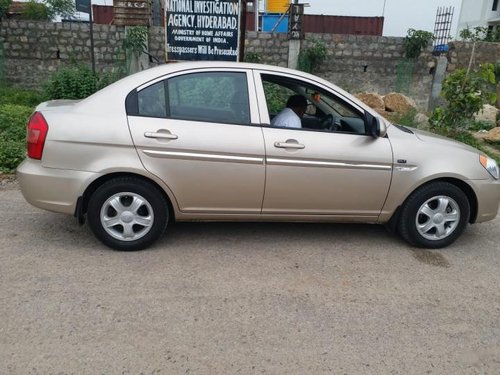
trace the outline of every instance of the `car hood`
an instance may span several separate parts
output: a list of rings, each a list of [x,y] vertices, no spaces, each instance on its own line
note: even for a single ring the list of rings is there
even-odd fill
[[[458,141],[453,140],[449,138],[422,130],[411,128],[412,131],[418,139],[424,142],[436,145],[447,147],[451,147],[460,149],[476,153],[480,151],[470,146]]]

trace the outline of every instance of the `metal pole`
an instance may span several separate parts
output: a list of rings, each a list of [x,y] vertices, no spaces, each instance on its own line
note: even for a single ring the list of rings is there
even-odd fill
[[[259,30],[259,0],[254,0],[254,8],[255,26],[255,31],[258,32]]]
[[[290,10],[290,8],[292,5],[290,4],[285,13],[283,13],[272,29],[271,32],[271,33],[275,33],[274,32],[286,15],[289,14]]]
[[[92,70],[95,75],[96,71],[95,62],[94,45],[93,28],[92,6],[91,1],[90,2],[89,18],[90,26],[90,40],[91,44],[90,48],[91,50],[91,54]]]

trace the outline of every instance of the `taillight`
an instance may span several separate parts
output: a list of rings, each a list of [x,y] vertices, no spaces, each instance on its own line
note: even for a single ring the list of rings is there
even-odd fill
[[[28,157],[40,160],[42,157],[45,140],[48,132],[48,125],[42,114],[38,112],[35,112],[30,119],[27,126],[27,149]]]

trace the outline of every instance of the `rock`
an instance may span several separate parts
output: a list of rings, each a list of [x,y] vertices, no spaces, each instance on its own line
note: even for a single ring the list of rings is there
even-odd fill
[[[488,132],[488,134],[483,137],[484,140],[491,143],[496,143],[500,142],[500,127],[495,127]]]
[[[378,112],[384,112],[385,110],[385,105],[382,96],[376,93],[370,92],[365,92],[363,93],[359,93],[355,95],[357,98],[370,107],[374,109]]]
[[[415,116],[415,122],[417,126],[417,128],[425,130],[428,130],[429,128],[429,117],[422,113],[417,113]]]
[[[404,114],[411,110],[416,108],[415,102],[410,98],[402,94],[398,93],[389,93],[383,97],[383,102],[384,100],[386,110],[390,112],[396,112],[402,114]]]
[[[479,113],[475,115],[475,120],[478,121],[482,121],[489,122],[495,124],[497,116],[498,110],[497,108],[491,105],[487,104],[485,104],[482,109]]]

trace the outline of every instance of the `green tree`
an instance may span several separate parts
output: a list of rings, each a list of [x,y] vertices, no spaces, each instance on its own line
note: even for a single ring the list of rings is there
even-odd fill
[[[69,18],[73,16],[75,12],[75,4],[73,0],[45,0],[41,1],[33,0],[29,0],[26,5],[25,9],[22,15],[24,19],[34,20],[47,21],[53,20],[56,16],[60,16],[64,18]]]
[[[0,0],[0,20],[4,17],[6,13],[9,8],[9,7],[12,2],[12,0]]]
[[[479,71],[472,71],[468,73],[465,69],[459,69],[445,78],[442,89],[441,95],[447,102],[447,106],[443,108],[437,107],[430,118],[431,127],[448,129],[453,128],[466,128],[471,121],[474,115],[479,112],[485,103],[494,103],[496,99],[496,95],[493,91],[492,87],[496,84],[496,79],[493,64],[483,64]]]
[[[479,26],[472,29],[469,28],[463,29],[459,32],[459,37],[465,41],[474,42],[500,42],[500,28],[494,28],[490,30],[486,27],[481,27]]]
[[[22,14],[23,19],[43,21],[47,21],[51,20],[51,15],[50,10],[44,3],[40,3],[34,0],[31,0],[27,2]]]
[[[404,40],[404,46],[407,59],[415,59],[419,57],[421,53],[422,49],[426,48],[434,39],[434,35],[430,32],[425,31],[421,30],[409,29],[406,36]]]
[[[51,11],[52,19],[56,16],[60,16],[63,18],[71,18],[75,13],[75,0],[44,0],[44,2]]]

